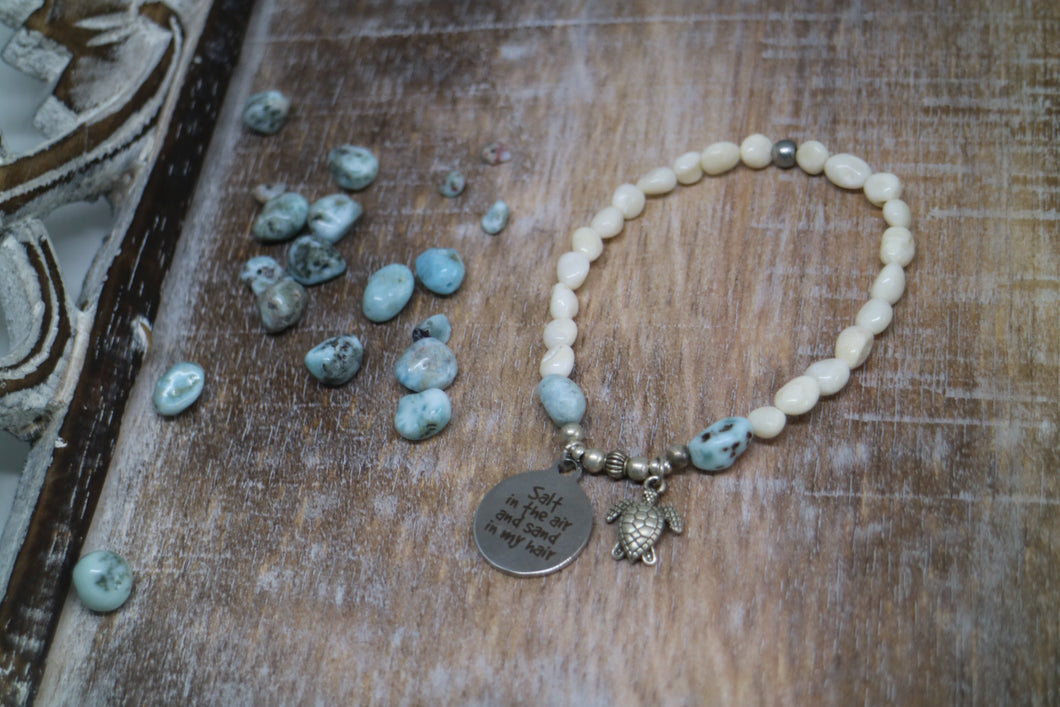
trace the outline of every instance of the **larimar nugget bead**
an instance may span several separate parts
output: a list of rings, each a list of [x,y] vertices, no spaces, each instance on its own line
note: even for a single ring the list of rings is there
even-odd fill
[[[359,370],[363,361],[364,349],[360,339],[354,335],[341,335],[326,340],[313,348],[305,355],[305,365],[313,376],[326,385],[337,386],[348,382]]]
[[[181,362],[170,368],[159,380],[154,387],[153,402],[158,413],[165,416],[173,416],[182,412],[193,404],[200,396],[204,386],[205,376],[203,368],[196,363],[188,362]]]
[[[73,569],[73,584],[82,603],[92,611],[107,612],[119,608],[130,596],[133,585],[133,575],[130,567],[125,559],[114,552],[100,550],[89,553],[80,559]]]
[[[258,295],[268,287],[278,282],[287,275],[284,270],[274,258],[267,256],[256,256],[247,261],[240,274],[240,280],[249,286],[254,294]]]
[[[342,238],[363,214],[363,208],[359,203],[345,194],[338,193],[326,196],[314,202],[308,208],[307,223],[311,234],[320,240],[333,244]]]
[[[481,225],[484,231],[491,235],[495,235],[505,228],[510,215],[510,210],[507,204],[503,200],[498,200],[492,205],[487,213],[483,217],[481,221]]]
[[[434,388],[430,388],[421,392],[404,396],[399,401],[394,420],[396,428],[401,436],[411,441],[417,441],[433,436],[445,428],[451,418],[451,403],[444,391]]]
[[[264,327],[268,333],[279,333],[298,322],[303,315],[307,307],[308,301],[307,293],[301,284],[288,276],[284,276],[279,281],[266,287],[257,297],[257,305]]]
[[[308,209],[308,203],[305,198],[295,192],[288,192],[267,201],[252,225],[252,233],[257,239],[267,242],[278,242],[288,240],[298,233],[306,224]]]
[[[462,172],[458,170],[452,170],[446,176],[444,180],[439,187],[440,194],[448,198],[454,198],[460,195],[464,190],[466,186],[466,179]]]
[[[418,392],[431,388],[446,389],[454,380],[459,369],[455,355],[443,342],[431,337],[427,337],[414,342],[399,358],[395,365],[395,375],[400,383],[411,390]]]
[[[339,251],[331,244],[320,240],[313,236],[301,236],[292,243],[287,252],[287,270],[291,277],[303,285],[311,286],[323,283],[341,275],[346,271],[347,265]]]
[[[242,115],[242,119],[245,126],[252,131],[264,135],[272,135],[279,131],[286,121],[290,106],[290,101],[280,91],[270,90],[250,96],[246,101]]]
[[[367,188],[374,180],[378,174],[379,168],[379,162],[375,155],[367,148],[351,145],[342,145],[330,151],[328,160],[331,173],[335,180],[342,188],[357,191]]]
[[[568,423],[580,423],[586,411],[586,398],[578,385],[565,376],[555,375],[547,375],[542,379],[537,388],[538,396],[551,419],[558,427]]]
[[[465,274],[465,267],[460,255],[454,248],[430,248],[421,254],[415,261],[415,273],[421,284],[433,293],[441,295],[449,295],[455,292],[461,285]]]
[[[753,435],[751,422],[744,417],[729,417],[715,422],[687,444],[693,465],[700,470],[713,473],[729,468],[740,454],[746,450]]]
[[[424,338],[430,337],[438,340],[443,343],[447,343],[451,336],[452,330],[451,324],[448,318],[443,314],[438,314],[430,317],[422,322],[413,329],[412,336],[414,342]]]
[[[415,281],[412,271],[406,265],[394,263],[383,267],[370,276],[363,296],[362,307],[365,317],[374,322],[381,323],[393,318],[407,305],[413,293]]]

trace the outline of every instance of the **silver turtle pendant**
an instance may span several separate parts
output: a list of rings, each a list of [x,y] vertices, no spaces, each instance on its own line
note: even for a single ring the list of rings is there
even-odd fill
[[[622,499],[612,506],[606,517],[608,524],[618,520],[619,540],[612,549],[612,557],[616,560],[627,558],[631,561],[639,560],[648,565],[655,565],[657,558],[653,547],[668,525],[673,532],[680,534],[683,530],[683,522],[678,512],[671,506],[657,506],[661,491],[645,485],[643,502],[630,499]]]

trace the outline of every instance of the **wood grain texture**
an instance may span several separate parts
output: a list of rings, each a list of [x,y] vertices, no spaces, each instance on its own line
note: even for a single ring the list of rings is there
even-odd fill
[[[1057,131],[1060,11],[1045,1],[1007,9],[980,3],[916,3],[835,10],[828,4],[634,4],[621,10],[591,4],[383,3],[262,2],[164,288],[152,349],[134,386],[85,550],[108,547],[126,554],[138,573],[133,598],[119,613],[96,616],[67,599],[39,693],[42,704],[127,703],[837,704],[1049,704],[1060,699],[1058,412],[1060,377]],[[749,453],[726,476],[676,476],[666,497],[686,516],[686,534],[661,541],[659,566],[647,570],[611,560],[612,529],[598,523],[584,556],[557,576],[519,581],[490,570],[476,553],[469,528],[477,500],[503,477],[553,461],[553,431],[533,395],[555,259],[617,186],[689,150],[752,133],[820,140],[904,177],[920,249],[894,321],[848,388]],[[799,173],[742,169],[655,201],[609,245],[584,285],[575,377],[590,397],[586,426],[594,444],[653,453],[720,417],[766,403],[779,385],[831,351],[836,333],[852,320],[878,268],[879,213],[865,199]],[[345,141],[370,146],[384,165],[378,182],[360,195],[367,217],[339,247],[351,263],[346,277],[313,290],[309,313],[294,331],[266,337],[236,273],[251,255],[283,253],[249,238],[255,183],[280,180],[313,199],[331,192],[326,150]],[[415,323],[436,311],[450,315],[461,373],[451,389],[455,418],[443,435],[416,446],[399,439],[390,420],[401,390],[390,372]],[[370,325],[358,306],[367,275],[389,261],[408,263],[429,246],[455,246],[469,264],[465,287],[446,300],[421,292],[394,323]],[[306,374],[300,358],[317,341],[345,330],[366,342],[366,368],[345,388],[323,389]],[[204,364],[211,382],[193,412],[171,421],[151,414],[150,387],[169,364],[186,357]],[[266,140],[241,132],[237,114],[247,94],[277,87],[294,97],[293,118],[280,134]],[[498,238],[484,236],[477,221],[496,197],[512,205],[513,221]],[[599,513],[636,488],[592,478],[583,483]],[[470,188],[458,201],[440,198],[435,185],[453,165],[466,169]],[[514,145],[513,162],[487,168],[476,153],[492,137]]]

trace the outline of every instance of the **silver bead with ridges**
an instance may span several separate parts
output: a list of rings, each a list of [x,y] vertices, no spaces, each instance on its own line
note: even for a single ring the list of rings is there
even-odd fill
[[[606,454],[603,450],[596,448],[588,448],[583,455],[581,461],[581,465],[584,471],[591,474],[599,474],[605,469]]]
[[[647,479],[649,475],[649,467],[650,461],[647,457],[641,456],[633,456],[628,459],[625,464],[626,474],[631,480],[641,482]]]
[[[664,477],[670,475],[672,472],[672,467],[664,458],[658,457],[649,462],[649,475],[652,476]]]
[[[788,169],[795,166],[797,147],[795,142],[789,139],[776,141],[772,147],[771,156],[773,164],[778,167],[784,169]]]
[[[625,466],[628,458],[628,454],[620,450],[615,450],[606,455],[604,470],[612,479],[622,479],[625,475]]]

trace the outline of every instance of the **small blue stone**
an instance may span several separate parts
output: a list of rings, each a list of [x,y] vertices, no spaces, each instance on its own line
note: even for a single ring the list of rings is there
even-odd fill
[[[329,167],[334,179],[342,188],[357,191],[367,188],[378,175],[379,163],[375,155],[367,148],[351,145],[343,145],[330,151],[328,159]]]
[[[455,292],[461,285],[465,274],[465,267],[460,255],[454,248],[430,248],[422,253],[415,261],[415,268],[417,279],[430,291],[439,295],[449,295]]]
[[[729,468],[740,454],[746,450],[753,436],[751,421],[741,417],[728,417],[714,423],[687,444],[693,465],[698,469],[709,472],[717,472]]]
[[[510,214],[510,210],[507,204],[503,201],[496,201],[490,208],[481,221],[481,226],[486,233],[494,236],[506,227]]]
[[[394,420],[396,428],[401,436],[411,441],[416,441],[428,438],[442,431],[451,419],[451,403],[444,391],[434,388],[430,388],[424,391],[403,396],[399,401]]]
[[[298,322],[304,314],[308,304],[308,296],[303,286],[292,278],[285,275],[278,281],[268,286],[257,295],[257,305],[266,331],[270,333],[279,333]]]
[[[298,193],[288,192],[267,201],[252,225],[252,233],[257,239],[267,242],[278,242],[290,239],[295,235],[305,226],[308,212],[308,201]]]
[[[297,238],[289,247],[287,253],[287,270],[292,278],[307,287],[323,283],[342,275],[347,269],[346,263],[339,251],[331,244],[317,239],[316,237],[307,235]]]
[[[205,376],[203,368],[197,364],[189,362],[182,362],[175,365],[164,374],[155,385],[153,397],[154,406],[159,414],[166,416],[173,416],[182,412],[193,404],[199,398],[204,386]]]
[[[89,553],[80,559],[73,569],[73,584],[82,603],[93,612],[109,612],[122,606],[131,594],[133,583],[133,574],[126,560],[116,553],[101,550]]]
[[[458,170],[452,170],[447,175],[442,183],[439,187],[439,192],[444,196],[448,198],[454,198],[462,193],[466,186],[466,179],[462,172]]]
[[[274,258],[267,256],[256,256],[247,261],[242,270],[240,276],[241,281],[248,285],[254,294],[258,295],[270,286],[277,283],[286,276],[285,271]]]
[[[407,388],[417,392],[432,388],[445,389],[452,383],[458,372],[457,360],[452,351],[443,342],[431,337],[427,337],[414,342],[399,358],[395,365],[395,374],[399,382]]]
[[[333,244],[342,238],[363,214],[363,208],[359,203],[342,193],[326,196],[316,201],[309,207],[307,221],[310,232],[319,239]]]
[[[407,304],[413,293],[415,281],[412,271],[404,264],[390,264],[378,270],[370,276],[363,297],[362,308],[365,315],[369,320],[378,323],[387,321],[398,315]]]
[[[290,106],[290,101],[279,91],[271,90],[250,96],[246,101],[242,115],[242,119],[245,126],[252,131],[264,135],[272,135],[279,131],[286,121]]]
[[[543,378],[537,388],[538,396],[553,422],[559,427],[569,422],[580,423],[586,411],[586,399],[579,386],[568,378],[560,375],[548,375]]]
[[[364,349],[360,340],[355,335],[341,335],[329,339],[317,345],[305,355],[305,365],[314,377],[326,385],[335,386],[348,382],[359,370],[363,361]]]
[[[430,337],[438,340],[444,343],[448,343],[452,332],[452,328],[449,319],[443,314],[438,314],[430,317],[422,322],[413,329],[412,336],[414,342],[424,338]]]

